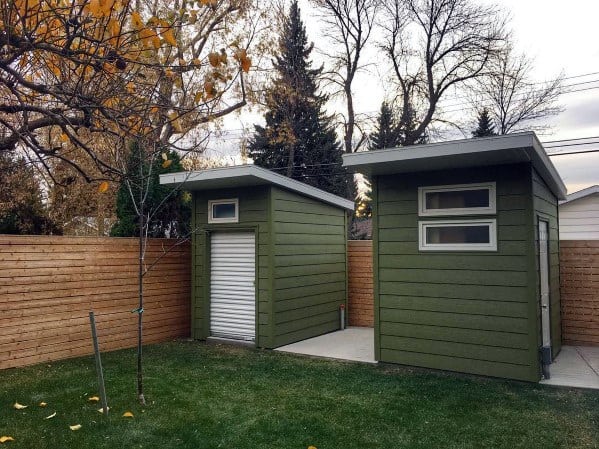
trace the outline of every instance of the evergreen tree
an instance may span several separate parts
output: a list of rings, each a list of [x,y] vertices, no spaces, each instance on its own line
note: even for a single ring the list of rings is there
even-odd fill
[[[342,148],[338,142],[331,119],[324,114],[323,107],[327,100],[326,96],[318,93],[318,82],[322,69],[312,69],[309,57],[313,47],[308,41],[304,25],[301,19],[297,1],[293,1],[289,14],[284,20],[274,65],[277,75],[266,94],[266,102],[268,110],[265,116],[266,126],[255,125],[255,133],[249,143],[248,154],[253,159],[255,164],[338,195],[348,197],[353,193],[350,179],[342,165]]]
[[[478,125],[476,129],[471,133],[474,138],[494,136],[497,135],[494,124],[492,122],[488,108],[484,108],[478,115]]]
[[[396,147],[400,145],[400,135],[395,120],[392,109],[387,102],[383,102],[377,119],[376,129],[371,135],[369,149],[373,150]]]
[[[148,230],[148,237],[165,237],[178,238],[189,232],[191,213],[190,201],[187,194],[180,190],[171,194],[173,188],[159,184],[159,174],[184,171],[179,156],[175,151],[165,152],[171,162],[167,168],[163,167],[163,159],[156,159],[153,163],[151,169],[147,166],[147,162],[142,165],[144,158],[142,153],[143,149],[135,142],[131,147],[131,152],[128,160],[127,171],[131,191],[124,181],[117,192],[116,207],[117,221],[111,230],[111,236],[124,237],[139,236],[139,217],[134,203],[131,197],[131,193],[137,198],[140,198],[140,188],[147,194],[144,204],[145,216],[151,215]],[[139,199],[135,202],[139,207]]]

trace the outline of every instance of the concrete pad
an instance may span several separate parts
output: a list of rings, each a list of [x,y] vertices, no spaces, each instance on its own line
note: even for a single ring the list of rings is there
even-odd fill
[[[560,353],[555,360],[550,366],[550,379],[543,380],[539,383],[550,385],[594,389],[599,389],[599,348],[589,347],[585,347],[563,346]]]
[[[373,328],[358,327],[349,327],[342,331],[338,331],[305,340],[277,348],[276,351],[337,359],[367,363],[376,363],[374,356],[374,332]]]

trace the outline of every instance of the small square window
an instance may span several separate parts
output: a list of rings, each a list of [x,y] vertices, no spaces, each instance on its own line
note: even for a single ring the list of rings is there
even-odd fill
[[[419,250],[456,251],[497,251],[496,222],[495,218],[488,220],[463,220],[441,221],[419,222]]]
[[[425,216],[492,214],[496,213],[495,183],[491,183],[420,187],[418,200],[419,202],[419,216]]]
[[[238,214],[238,199],[226,199],[222,200],[214,200],[208,201],[208,223],[237,223],[239,219]]]

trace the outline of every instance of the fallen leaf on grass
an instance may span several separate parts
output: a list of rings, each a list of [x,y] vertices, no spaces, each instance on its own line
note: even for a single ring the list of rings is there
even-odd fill
[[[42,401],[42,402],[39,403],[39,407],[46,407],[47,405],[47,403]]]
[[[10,441],[15,441],[13,437],[9,436],[1,436],[0,439],[0,443],[3,444]]]
[[[21,410],[27,408],[28,406],[20,404],[17,402],[15,402],[13,406],[13,408],[18,409],[16,410]]]
[[[82,425],[80,424],[75,424],[77,425],[73,425],[69,426],[70,430],[75,431],[76,431],[82,428]]]
[[[134,416],[132,412],[129,411],[125,412],[122,416],[124,417],[133,418]]]
[[[55,411],[54,413],[44,418],[46,420],[53,418],[58,414]]]
[[[101,399],[97,396],[91,396],[93,397],[89,397],[88,400],[90,402],[99,402],[100,400]]]
[[[100,413],[104,413],[104,412],[103,408],[99,408],[98,411]],[[111,410],[109,409],[111,408],[107,407],[107,411]]]
[[[312,446],[308,446],[308,449],[317,449],[315,446],[311,445]]]

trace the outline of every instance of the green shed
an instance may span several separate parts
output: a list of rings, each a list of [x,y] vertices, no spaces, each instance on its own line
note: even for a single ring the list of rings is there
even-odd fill
[[[192,338],[197,339],[218,338],[248,341],[259,347],[274,348],[336,330],[340,328],[339,307],[346,303],[347,289],[346,237],[347,233],[347,211],[353,210],[353,202],[254,165],[244,165],[224,168],[160,175],[161,184],[179,186],[192,193],[192,322]]]
[[[534,133],[529,132],[489,138],[471,139],[344,155],[344,166],[369,176],[372,182],[375,343],[375,356],[378,361],[531,381],[550,375],[548,366],[561,349],[559,271],[558,200],[565,199],[565,186]]]

